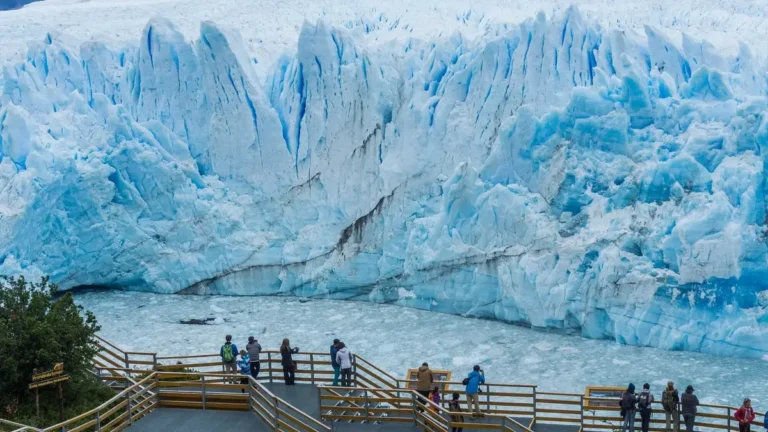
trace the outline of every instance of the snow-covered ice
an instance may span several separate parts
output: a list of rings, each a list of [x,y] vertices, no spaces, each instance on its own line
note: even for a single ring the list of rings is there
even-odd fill
[[[736,359],[686,352],[675,352],[627,346],[608,341],[599,341],[531,330],[494,321],[466,318],[387,305],[321,300],[302,302],[294,298],[250,297],[175,296],[125,292],[94,292],[75,295],[76,302],[93,311],[102,326],[101,335],[126,350],[149,351],[170,355],[217,353],[225,334],[232,334],[236,344],[245,344],[249,335],[255,336],[265,348],[276,349],[285,336],[304,351],[325,352],[334,338],[342,339],[352,350],[396,377],[404,378],[407,369],[427,361],[432,368],[447,369],[460,376],[468,372],[474,364],[482,364],[490,382],[537,384],[540,390],[582,393],[588,385],[618,385],[650,383],[657,394],[669,379],[675,381],[680,388],[692,383],[703,403],[739,405],[745,396],[750,396],[759,411],[768,405],[768,388],[760,377],[768,375],[768,362],[754,359]],[[219,325],[182,325],[179,320],[221,317],[225,322]]]
[[[0,79],[0,274],[48,274],[65,289],[88,284],[144,291],[239,295],[294,295],[315,298],[363,300],[506,321],[634,345],[758,358],[768,355],[768,247],[765,240],[768,121],[764,13],[746,3],[703,0],[656,7],[654,2],[629,2],[620,12],[606,2],[584,2],[583,11],[554,1],[548,15],[501,2],[457,13],[458,3],[399,2],[388,5],[408,19],[378,13],[358,15],[365,2],[343,13],[344,3],[265,3],[250,13],[243,2],[197,8],[187,2],[78,2],[49,0],[0,16],[7,56]],[[37,39],[24,57],[14,55],[31,34]],[[65,33],[50,31],[53,14]],[[171,17],[146,21],[146,11]],[[224,20],[198,22],[207,12]],[[306,14],[281,12],[306,6]]]

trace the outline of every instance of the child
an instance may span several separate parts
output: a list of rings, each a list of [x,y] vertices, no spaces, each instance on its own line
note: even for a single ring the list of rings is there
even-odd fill
[[[459,401],[459,397],[460,397],[459,393],[454,392],[452,395],[452,400],[448,403],[450,413],[455,413],[462,412]],[[451,422],[464,422],[464,417],[460,415],[451,415]],[[451,432],[463,432],[463,427],[452,427]]]
[[[439,406],[440,404],[440,396],[439,389],[436,385],[432,390],[429,395],[429,400],[433,402],[435,405]],[[437,412],[437,408],[433,405],[430,405],[430,409],[434,412]]]
[[[250,355],[244,350],[240,350],[240,360],[237,362],[240,370],[241,379],[239,383],[246,386],[249,382],[248,376],[250,375]],[[245,393],[245,389],[241,389],[241,393]]]
[[[755,419],[755,414],[752,408],[750,399],[745,398],[742,406],[735,412],[734,416],[739,423],[739,428],[740,432],[750,432],[750,426],[751,422]]]

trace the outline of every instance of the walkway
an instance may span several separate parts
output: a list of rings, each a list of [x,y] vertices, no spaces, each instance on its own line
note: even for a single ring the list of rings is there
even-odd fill
[[[161,408],[154,411],[131,426],[131,432],[154,431],[160,430],[169,431],[203,432],[218,430],[222,427],[244,427],[251,431],[271,431],[254,413],[247,411],[231,411]],[[319,391],[316,385],[302,384],[288,386],[278,382],[263,383],[273,394],[314,418],[321,420],[320,411]],[[365,430],[378,432],[419,431],[423,430],[412,423],[366,423],[342,421],[324,422],[335,431],[348,432]],[[533,432],[579,432],[578,426],[539,423],[532,427]],[[467,423],[490,424],[501,424],[500,418],[490,418],[474,419],[468,415],[464,417]],[[466,427],[463,431],[470,432],[487,430],[487,426],[478,428]],[[526,427],[530,422],[531,418],[514,418]],[[218,392],[238,394],[238,392],[228,389],[217,389]],[[190,388],[181,387],[176,390],[163,390],[167,392],[178,391],[189,391]]]
[[[154,432],[158,431],[169,432],[195,432],[228,431],[226,430],[265,432],[272,430],[264,425],[262,421],[252,412],[244,411],[225,411],[167,408],[159,408],[154,410],[149,414],[135,423],[129,428],[130,432]]]

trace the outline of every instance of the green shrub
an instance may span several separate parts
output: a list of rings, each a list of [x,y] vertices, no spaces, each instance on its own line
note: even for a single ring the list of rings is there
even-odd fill
[[[23,419],[37,426],[47,426],[58,421],[58,416],[55,386],[40,388],[41,412],[40,418],[35,417],[34,391],[28,389],[35,367],[40,371],[51,370],[56,363],[64,363],[65,372],[72,378],[64,384],[65,419],[100,404],[115,394],[90,376],[91,360],[96,351],[93,346],[94,336],[99,329],[94,315],[76,305],[69,292],[55,299],[56,287],[43,277],[39,283],[29,282],[22,277],[16,278],[0,277],[0,402],[1,416],[16,421]]]

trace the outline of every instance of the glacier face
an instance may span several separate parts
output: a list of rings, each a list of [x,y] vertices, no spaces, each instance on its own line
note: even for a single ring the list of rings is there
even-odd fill
[[[765,160],[768,132],[765,65],[743,45],[737,57],[718,54],[711,44],[684,37],[680,47],[650,27],[642,38],[592,24],[573,9],[553,20],[540,15],[521,24],[489,26],[484,36],[470,39],[457,32],[434,40],[366,38],[364,30],[305,22],[295,52],[275,62],[266,80],[260,80],[238,34],[209,22],[201,24],[199,38],[190,44],[167,19],[150,20],[138,46],[116,49],[91,41],[74,50],[53,34],[31,48],[24,62],[4,65],[0,83],[0,273],[48,274],[65,289],[89,284],[145,291],[249,295],[292,295],[387,302],[429,310],[496,319],[634,344],[758,358],[768,354],[768,257],[766,247]]]

